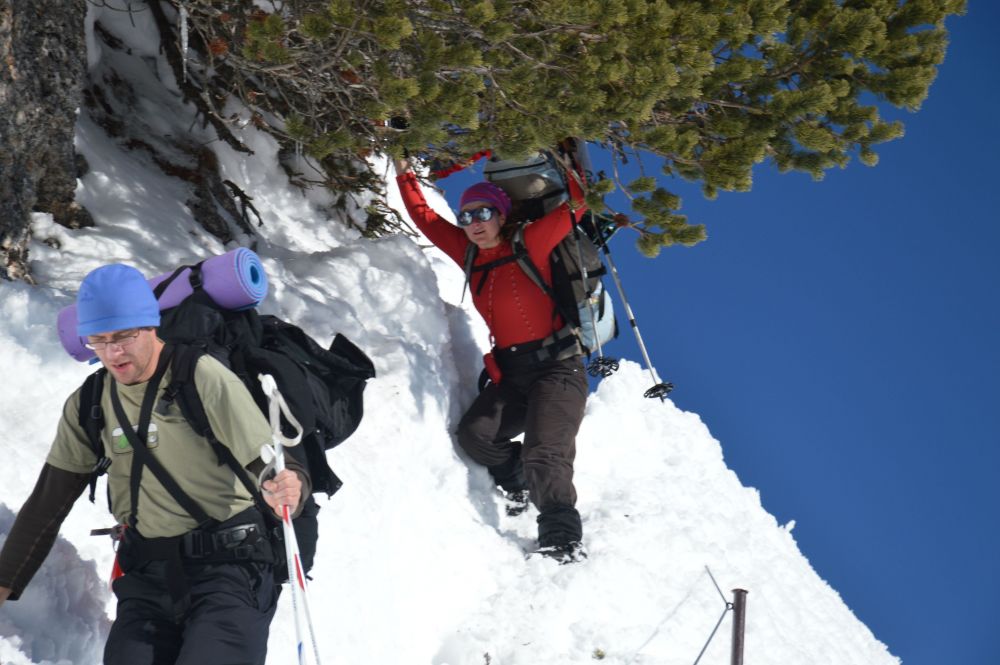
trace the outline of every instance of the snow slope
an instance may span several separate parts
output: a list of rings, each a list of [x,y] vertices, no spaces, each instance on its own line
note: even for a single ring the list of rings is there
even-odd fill
[[[274,142],[247,126],[236,132],[256,153],[248,158],[218,141],[210,143],[226,176],[251,195],[263,219],[255,249],[263,259],[273,287],[262,308],[301,325],[324,344],[341,331],[368,353],[378,369],[366,392],[366,417],[356,435],[329,455],[345,486],[331,501],[321,498],[321,537],[310,593],[324,663],[503,665],[609,662],[689,665],[697,658],[736,587],[749,589],[745,661],[760,664],[890,665],[898,662],[800,555],[789,525],[779,525],[726,466],[720,444],[698,416],[641,396],[650,381],[639,366],[628,361],[591,396],[578,441],[577,485],[590,559],[565,567],[524,553],[535,536],[534,510],[515,518],[504,515],[484,469],[468,465],[450,434],[471,397],[486,329],[461,296],[461,271],[425,242],[401,236],[371,242],[329,215],[323,197],[299,192],[276,165]],[[146,153],[126,150],[81,112],[76,140],[91,169],[79,182],[78,197],[99,223],[92,229],[68,231],[37,214],[31,256],[39,285],[5,284],[0,288],[0,350],[7,372],[0,389],[0,447],[7,463],[0,468],[0,534],[6,534],[46,455],[63,401],[91,368],[73,361],[59,346],[54,324],[57,311],[72,301],[81,276],[103,262],[128,261],[150,276],[228,249],[198,228],[185,205],[189,184],[163,175]],[[79,500],[63,527],[57,547],[21,600],[0,607],[0,663],[97,663],[115,606],[105,584],[113,556],[108,539],[88,536],[89,529],[110,524],[101,499],[94,505]],[[143,12],[128,16],[90,5],[90,16],[131,46],[132,53],[110,52],[93,38],[88,59],[93,74],[116,70],[141,92],[136,111],[153,133],[211,142],[175,89]],[[294,628],[286,593],[272,628],[268,664],[296,663]],[[730,613],[700,662],[728,664]],[[429,191],[435,205],[446,208],[442,198]],[[390,176],[389,202],[398,201]]]

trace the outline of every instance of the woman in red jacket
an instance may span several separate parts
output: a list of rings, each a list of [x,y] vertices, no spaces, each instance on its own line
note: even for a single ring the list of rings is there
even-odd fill
[[[525,490],[538,511],[538,551],[564,562],[583,557],[581,519],[575,507],[577,497],[573,481],[576,435],[583,416],[588,389],[580,345],[556,312],[556,305],[523,271],[513,257],[510,228],[504,226],[511,212],[511,201],[500,187],[488,182],[477,183],[462,193],[457,227],[438,215],[426,203],[420,186],[405,160],[397,160],[397,180],[408,214],[424,235],[463,268],[470,243],[476,246],[470,277],[473,303],[486,322],[491,334],[492,352],[487,355],[487,367],[492,379],[464,415],[456,432],[459,444],[473,460],[486,466],[496,482],[511,500],[525,502]],[[524,240],[529,256],[547,283],[551,283],[550,253],[572,228],[569,204],[565,203],[525,227]],[[575,202],[583,202],[580,190],[570,183]],[[511,439],[523,432],[523,444]]]

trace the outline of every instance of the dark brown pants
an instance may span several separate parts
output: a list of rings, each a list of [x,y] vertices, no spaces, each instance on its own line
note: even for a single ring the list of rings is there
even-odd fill
[[[540,512],[539,523],[540,537],[545,530],[548,514],[561,523],[564,519],[555,517],[571,511],[570,521],[578,524],[579,518],[574,508],[577,498],[573,480],[573,465],[575,457],[575,438],[584,414],[588,386],[581,357],[545,362],[518,371],[506,371],[499,385],[489,384],[477,398],[462,418],[458,430],[458,443],[473,460],[494,470],[509,465],[520,452],[524,476],[531,499]],[[524,432],[523,446],[511,439]],[[569,540],[580,540],[580,533],[568,533]],[[569,532],[579,531],[579,527],[570,525]]]

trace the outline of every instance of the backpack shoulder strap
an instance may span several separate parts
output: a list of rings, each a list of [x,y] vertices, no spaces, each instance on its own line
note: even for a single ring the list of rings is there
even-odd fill
[[[196,366],[200,358],[207,352],[204,346],[195,345],[177,344],[171,366],[171,380],[157,406],[157,412],[165,413],[171,403],[176,402],[186,420],[195,432],[203,436],[211,430],[194,378]]]
[[[202,526],[214,522],[201,506],[184,491],[161,463],[147,448],[147,436],[151,422],[159,386],[175,350],[168,344],[161,353],[155,372],[146,384],[138,416],[138,422],[134,427],[125,411],[119,396],[116,382],[112,378],[110,386],[110,401],[119,426],[132,448],[132,462],[129,482],[131,510],[127,523],[132,529],[138,525],[138,505],[143,469],[147,468],[177,503]]]
[[[497,267],[516,261],[518,257],[516,254],[500,258],[493,261],[474,266],[475,259],[478,255],[478,246],[470,242],[467,248],[464,265],[465,277],[465,285],[463,289],[463,300],[465,291],[471,284],[471,279],[472,273],[482,273],[476,288],[477,295],[481,292],[484,286],[490,270]]]
[[[97,460],[91,472],[88,498],[91,503],[95,503],[95,495],[97,479],[107,471],[111,463],[111,459],[106,455],[101,437],[105,422],[101,401],[107,371],[102,367],[88,376],[80,388],[80,399],[78,419],[78,423],[86,434],[88,443]]]
[[[195,372],[198,361],[208,352],[203,346],[193,345],[178,345],[174,355],[171,382],[166,390],[158,408],[167,408],[170,401],[175,400],[182,413],[194,431],[205,438],[211,446],[220,464],[226,464],[233,472],[255,500],[263,504],[259,489],[247,470],[240,465],[231,449],[217,438],[213,431],[195,381]]]
[[[465,292],[469,288],[471,280],[471,275],[473,271],[473,265],[478,252],[478,247],[475,243],[469,242],[465,252],[463,267],[465,278],[463,289],[462,297],[460,301],[464,301]]]
[[[484,287],[490,271],[493,269],[509,263],[515,262],[519,259],[515,253],[483,264],[473,266],[470,271],[476,273],[481,273],[480,277],[475,290],[477,295],[481,293]]]
[[[565,325],[572,325],[573,316],[566,308],[565,304],[560,301],[552,287],[545,281],[539,269],[531,259],[524,241],[524,228],[522,227],[516,231],[512,241],[515,256],[520,267],[525,273],[553,302],[556,310],[563,319]]]
[[[524,226],[517,228],[511,241],[513,249],[513,255],[524,273],[547,295],[555,301],[555,295],[550,286],[545,282],[539,269],[531,259],[524,238]]]
[[[579,326],[572,306],[560,299],[551,285],[546,283],[539,269],[531,259],[524,241],[524,232],[523,227],[518,229],[512,241],[514,245],[514,252],[520,266],[527,276],[550,298],[554,306],[553,318],[557,312],[562,319],[563,325],[560,334],[567,331],[583,347],[581,330]],[[571,209],[570,213],[573,221],[570,233],[575,235],[577,229],[575,215]],[[568,240],[568,236],[554,247],[553,252],[559,251]]]

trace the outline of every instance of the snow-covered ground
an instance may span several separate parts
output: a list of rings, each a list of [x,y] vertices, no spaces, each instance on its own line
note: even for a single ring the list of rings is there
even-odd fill
[[[745,662],[763,664],[891,665],[898,662],[809,565],[796,546],[790,525],[779,525],[725,464],[721,448],[699,416],[642,396],[650,381],[639,365],[627,361],[591,395],[578,441],[577,482],[589,560],[565,567],[524,553],[535,537],[535,510],[513,519],[504,514],[484,469],[470,465],[454,445],[451,431],[470,400],[487,334],[462,293],[462,272],[435,249],[403,236],[370,241],[325,212],[323,197],[299,193],[276,164],[276,145],[250,126],[236,132],[256,153],[250,158],[217,141],[211,143],[225,176],[250,194],[264,221],[256,247],[270,276],[271,292],[261,308],[303,326],[323,344],[341,331],[373,358],[378,374],[366,391],[366,416],[356,435],[329,455],[345,486],[331,501],[321,497],[321,538],[309,596],[324,664],[523,665],[604,662],[690,665],[694,663],[736,587],[749,590]],[[71,359],[58,344],[54,320],[88,270],[110,261],[130,262],[150,277],[228,249],[195,225],[185,205],[188,184],[161,174],[146,153],[127,151],[81,112],[76,140],[91,169],[80,181],[77,197],[97,219],[96,228],[70,231],[37,214],[31,256],[38,287],[7,283],[0,287],[0,353],[6,369],[1,388],[0,538],[31,489],[48,449],[64,399],[92,368]],[[80,500],[65,523],[56,548],[21,600],[0,607],[0,662],[10,665],[34,663],[97,664],[115,606],[106,584],[113,556],[108,538],[88,536],[91,528],[110,525],[105,506]],[[181,102],[143,12],[129,16],[90,6],[89,22],[98,20],[132,47],[131,55],[109,52],[91,38],[90,69],[114,68],[128,76],[141,94],[136,110],[151,131],[165,135],[198,132],[192,109]],[[272,627],[268,664],[297,663],[291,608],[285,593]],[[729,663],[730,612],[700,662]],[[390,178],[389,203],[399,204],[388,168]],[[447,209],[442,197],[428,193],[436,206]]]

